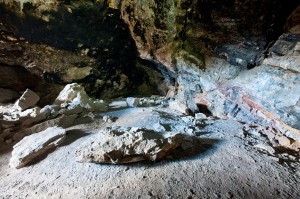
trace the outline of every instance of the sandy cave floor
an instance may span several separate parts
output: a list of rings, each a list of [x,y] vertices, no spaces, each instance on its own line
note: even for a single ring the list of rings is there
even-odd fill
[[[45,158],[30,166],[19,169],[9,168],[8,164],[11,156],[12,145],[0,145],[0,198],[70,198],[74,199],[87,198],[117,198],[121,199],[130,198],[185,198],[252,198],[300,198],[300,169],[299,162],[291,164],[278,158],[259,151],[252,146],[259,144],[267,144],[268,140],[264,137],[250,134],[245,135],[242,124],[236,121],[231,120],[209,119],[196,131],[197,146],[185,152],[179,151],[174,154],[173,158],[153,163],[146,162],[124,165],[104,165],[88,163],[79,163],[75,161],[75,151],[78,145],[91,134],[106,126],[128,126],[143,127],[151,129],[184,132],[190,133],[195,130],[192,117],[182,115],[166,108],[156,107],[130,108],[100,114],[95,118],[100,118],[104,115],[115,117],[115,121],[109,121],[105,122],[101,119],[96,119],[93,123],[75,126],[68,129],[68,134],[64,143]]]

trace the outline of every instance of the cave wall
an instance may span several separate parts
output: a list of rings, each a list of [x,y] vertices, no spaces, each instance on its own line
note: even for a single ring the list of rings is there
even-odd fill
[[[134,94],[139,95],[162,94],[176,98],[181,105],[194,112],[200,111],[201,107],[206,106],[216,117],[233,118],[255,124],[267,125],[279,129],[293,139],[300,140],[299,125],[300,120],[299,105],[299,2],[295,0],[287,2],[279,0],[261,0],[247,1],[227,0],[167,0],[163,1],[153,0],[146,1],[142,0],[64,1],[51,0],[47,1],[16,1],[2,1],[0,8],[0,16],[3,46],[1,50],[0,63],[11,66],[21,66],[41,78],[42,81],[60,85],[75,81],[84,84],[89,93],[98,97],[115,97]]]
[[[7,65],[18,65],[39,76],[46,83],[51,83],[55,89],[68,83],[75,82],[82,83],[89,94],[99,98],[113,98],[131,95],[142,96],[149,96],[155,94],[164,94],[165,90],[162,76],[153,63],[140,59],[133,41],[126,25],[120,17],[120,11],[107,7],[105,2],[83,1],[6,1],[0,5],[0,29],[2,33],[2,42],[5,44],[1,46],[2,56],[0,62]],[[37,91],[42,90],[43,92],[44,88],[38,88]]]

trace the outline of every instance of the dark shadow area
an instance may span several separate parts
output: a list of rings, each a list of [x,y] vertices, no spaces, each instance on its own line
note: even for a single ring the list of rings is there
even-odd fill
[[[67,134],[65,139],[60,146],[63,147],[61,146],[66,146],[81,138],[86,136],[88,135],[90,135],[85,132],[81,130],[77,129],[74,130],[71,130],[67,131]]]
[[[196,104],[198,108],[199,112],[205,114],[207,116],[212,116],[212,113],[211,112],[206,105],[202,104]]]
[[[200,155],[203,156],[207,155],[208,153],[213,152],[214,148],[214,144],[215,145],[221,141],[219,139],[205,138],[199,138],[193,137],[191,142],[189,148],[185,149],[179,148],[172,154],[173,158],[173,160],[179,160],[186,159],[184,160],[193,159],[199,157]]]
[[[47,158],[47,156],[55,151],[58,147],[51,147],[42,154],[36,157],[30,161],[31,162],[27,164],[26,167],[29,166],[31,166],[37,163],[38,163],[43,160]]]
[[[194,137],[192,140],[190,147],[184,150],[184,149],[180,147],[176,149],[173,153],[169,155],[168,159],[164,159],[159,161],[154,162],[146,161],[138,163],[128,164],[131,166],[135,167],[135,166],[139,167],[142,166],[147,167],[151,167],[162,166],[170,163],[176,161],[184,161],[196,159],[201,159],[201,157],[204,157],[209,155],[214,152],[215,148],[214,148],[216,144],[220,142],[220,140],[218,139],[204,138],[199,138]]]
[[[0,80],[0,84],[1,88],[5,88],[14,90],[15,91],[23,91],[27,89],[28,88],[33,89],[37,87],[42,82],[41,78],[31,73],[23,67],[14,65],[14,66],[3,64],[0,63],[0,76],[1,76]],[[3,55],[1,51],[0,52],[0,56]],[[14,56],[14,54],[10,55],[8,56]],[[8,53],[10,52],[5,52]]]
[[[95,59],[96,61],[90,74],[82,79],[74,80],[83,84],[87,93],[98,98],[113,98],[127,96],[149,96],[162,94],[165,90],[160,88],[163,84],[164,77],[154,63],[139,58],[136,46],[128,27],[122,19],[120,10],[108,8],[106,3],[98,3],[94,1],[71,1],[69,2],[59,2],[57,9],[46,11],[39,13],[38,8],[28,3],[24,3],[23,13],[17,13],[18,11],[9,8],[0,3],[0,30],[6,31],[25,38],[31,42],[39,44],[45,44],[55,48],[69,51],[79,53],[85,52],[87,56]],[[57,84],[66,84],[61,77],[62,74],[52,71],[46,72],[42,75],[46,82]],[[85,67],[84,62],[75,67]]]
[[[14,144],[17,144],[15,143],[8,144],[4,143],[1,143],[0,146],[0,155],[1,155],[12,152]]]

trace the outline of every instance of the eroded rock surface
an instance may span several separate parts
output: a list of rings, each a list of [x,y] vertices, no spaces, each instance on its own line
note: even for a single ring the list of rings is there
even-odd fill
[[[10,166],[16,168],[20,168],[25,166],[30,163],[36,158],[44,154],[51,149],[55,148],[57,146],[64,140],[66,133],[66,131],[62,128],[56,127],[52,127],[43,131],[26,137],[14,146],[14,147],[10,161]]]
[[[146,129],[131,127],[127,128],[123,127],[113,127],[104,129],[93,135],[78,148],[76,152],[76,160],[80,162],[106,163],[109,164],[123,164],[147,160],[154,161],[164,159],[173,152],[176,148],[180,147],[183,141],[183,135],[174,133],[168,135]]]

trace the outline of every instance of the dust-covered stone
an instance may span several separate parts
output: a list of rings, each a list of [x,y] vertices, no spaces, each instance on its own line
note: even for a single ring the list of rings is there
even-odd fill
[[[30,163],[37,157],[44,154],[45,153],[49,150],[52,149],[58,145],[64,140],[66,133],[66,132],[63,128],[57,127],[51,127],[39,133],[28,136],[23,139],[13,147],[12,156],[9,165],[12,167],[16,168],[20,168],[25,166]]]
[[[76,152],[76,160],[80,162],[106,163],[109,164],[123,164],[147,160],[154,161],[164,159],[173,152],[176,148],[180,147],[183,141],[183,135],[176,133],[172,133],[162,134],[151,130],[140,128],[131,127],[127,128],[123,127],[115,127],[111,128],[107,128],[93,135],[78,148]]]

